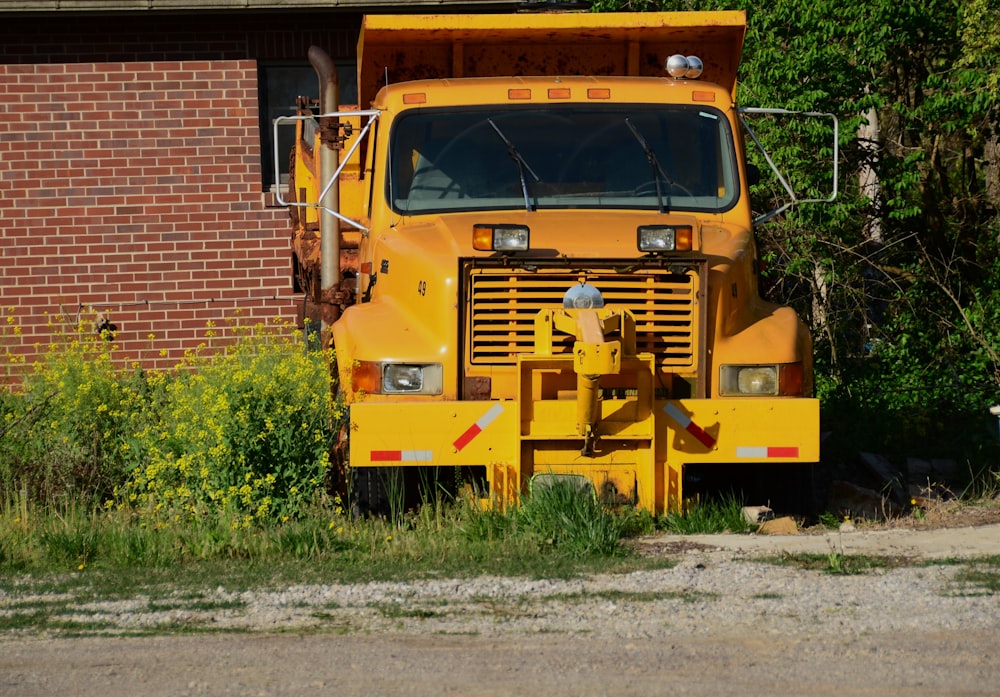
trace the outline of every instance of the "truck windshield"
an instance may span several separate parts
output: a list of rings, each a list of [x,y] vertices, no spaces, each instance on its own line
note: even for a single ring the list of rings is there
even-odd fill
[[[567,208],[638,209],[721,212],[731,208],[739,196],[732,137],[728,123],[720,111],[703,107],[620,105],[570,105],[451,110],[424,109],[401,115],[394,125],[391,142],[390,180],[386,192],[394,210],[405,215],[477,210]]]

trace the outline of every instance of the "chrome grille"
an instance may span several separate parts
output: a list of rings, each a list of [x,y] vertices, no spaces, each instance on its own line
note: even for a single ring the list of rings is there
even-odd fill
[[[548,269],[531,272],[518,269],[472,268],[469,273],[466,331],[471,364],[513,364],[517,354],[533,352],[534,346],[534,320],[539,310],[561,308],[564,293],[573,285],[583,280],[600,290],[608,307],[626,308],[632,312],[636,321],[637,351],[655,353],[659,365],[667,367],[694,367],[695,358],[697,274],[692,270],[674,272],[664,269],[640,269],[620,274],[610,269],[593,269],[584,274],[576,270]],[[568,352],[572,349],[573,337],[556,337],[555,352]]]

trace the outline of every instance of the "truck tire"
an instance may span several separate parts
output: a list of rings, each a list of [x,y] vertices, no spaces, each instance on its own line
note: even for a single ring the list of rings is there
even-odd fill
[[[352,515],[356,518],[377,517],[387,517],[400,512],[400,502],[393,506],[393,496],[398,497],[402,496],[402,473],[398,467],[363,467],[351,469],[350,495]]]

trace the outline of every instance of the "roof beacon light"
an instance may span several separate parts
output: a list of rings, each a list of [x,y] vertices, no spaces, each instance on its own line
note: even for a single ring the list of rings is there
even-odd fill
[[[685,78],[696,79],[701,76],[703,69],[703,62],[699,57],[691,55],[693,56],[687,56],[688,69]]]
[[[700,77],[703,71],[703,62],[696,56],[684,56],[680,54],[673,54],[666,61],[665,68],[668,74],[672,77],[680,79],[684,78],[693,79]]]

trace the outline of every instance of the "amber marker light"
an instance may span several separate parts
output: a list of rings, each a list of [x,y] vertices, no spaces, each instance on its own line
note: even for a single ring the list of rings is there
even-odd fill
[[[571,96],[571,90],[568,88],[548,88],[548,99],[569,99]]]
[[[370,394],[377,394],[381,392],[382,370],[379,362],[357,361],[352,365],[352,390],[355,392],[362,392]]]
[[[608,88],[589,88],[587,91],[587,97],[590,99],[602,99],[606,100],[611,98],[611,90]]]
[[[690,251],[693,247],[693,228],[690,226],[677,226],[675,229],[675,233],[676,251]]]
[[[492,226],[475,224],[473,228],[473,248],[480,251],[492,251],[493,230]]]
[[[803,363],[796,363],[779,364],[779,395],[784,396],[805,396],[805,387],[804,370]]]
[[[692,92],[692,101],[699,102],[715,102],[715,93],[710,91],[702,91],[696,90]]]
[[[531,90],[524,88],[512,88],[508,90],[508,99],[513,100],[530,100],[532,95]]]
[[[403,98],[403,104],[421,104],[426,103],[427,99],[425,93],[404,93]]]

